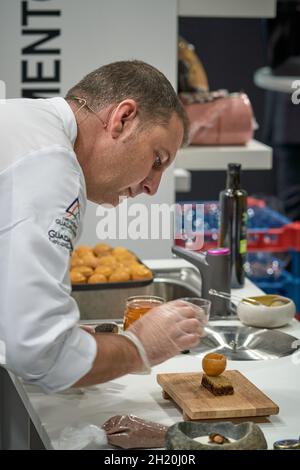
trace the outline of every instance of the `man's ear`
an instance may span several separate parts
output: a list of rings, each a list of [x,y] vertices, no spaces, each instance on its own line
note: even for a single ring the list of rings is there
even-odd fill
[[[131,99],[126,99],[119,103],[114,111],[113,111],[110,123],[110,128],[111,134],[113,138],[118,138],[125,130],[129,130],[134,123],[134,119],[136,118],[137,114],[137,104],[135,100]]]

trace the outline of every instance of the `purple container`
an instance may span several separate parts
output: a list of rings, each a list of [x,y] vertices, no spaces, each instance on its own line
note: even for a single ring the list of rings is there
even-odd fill
[[[230,254],[230,249],[225,247],[221,247],[219,248],[213,248],[208,250],[207,253],[208,254],[214,256],[222,255],[226,255]]]

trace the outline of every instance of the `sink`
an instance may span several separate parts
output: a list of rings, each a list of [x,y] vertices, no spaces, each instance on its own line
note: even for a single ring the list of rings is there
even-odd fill
[[[162,297],[168,301],[183,297],[198,297],[201,291],[201,280],[199,275],[193,268],[154,270],[154,282],[144,287],[120,289],[98,289],[86,291],[76,291],[72,292],[72,297],[77,301],[81,315],[81,320],[100,320],[107,319],[111,320],[122,321],[127,297],[135,295],[153,295]]]
[[[292,354],[299,348],[299,341],[297,338],[278,330],[271,330],[242,326],[233,326],[210,326],[206,328],[206,336],[202,339],[197,347],[191,351],[198,353],[215,352],[223,354],[230,360],[267,360],[274,359]]]
[[[74,291],[72,295],[79,305],[81,316],[81,322],[89,324],[97,322],[101,323],[108,320],[122,324],[126,300],[129,296],[148,294],[165,298],[167,301],[183,297],[192,297],[199,296],[201,292],[201,277],[194,268],[168,269],[154,270],[154,281],[149,285],[137,288],[107,289],[99,289],[84,291]],[[299,341],[294,337],[277,330],[258,329],[253,327],[228,325],[222,326],[214,325],[214,321],[210,321],[209,325],[206,329],[206,335],[192,352],[203,353],[216,351],[225,354],[229,360],[269,360],[292,354],[297,348]],[[234,314],[227,318],[232,320]]]

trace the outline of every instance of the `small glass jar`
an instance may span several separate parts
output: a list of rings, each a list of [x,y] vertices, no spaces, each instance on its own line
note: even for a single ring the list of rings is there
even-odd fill
[[[140,295],[138,296],[133,296],[128,298],[126,302],[126,310],[125,310],[123,327],[125,331],[133,322],[137,320],[146,313],[153,308],[165,303],[165,299],[156,296],[148,295]]]

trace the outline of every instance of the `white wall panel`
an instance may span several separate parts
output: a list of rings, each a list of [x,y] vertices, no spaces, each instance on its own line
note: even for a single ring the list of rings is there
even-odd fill
[[[177,35],[177,2],[173,0],[61,0],[28,0],[25,5],[31,10],[58,10],[62,13],[58,16],[29,16],[27,25],[22,26],[21,10],[22,0],[1,0],[0,7],[0,79],[7,83],[7,97],[20,97],[22,88],[38,87],[59,88],[61,96],[85,74],[102,65],[116,60],[137,58],[150,63],[163,71],[175,87],[176,81],[177,59],[176,51]],[[36,40],[38,36],[29,36],[21,32],[30,29],[60,29],[60,35],[40,46],[42,48],[59,49],[57,54],[43,54],[22,56],[22,48]],[[130,240],[122,243],[133,249],[142,257],[170,257],[171,240]],[[55,60],[60,61],[61,75],[59,83],[26,84],[22,86],[21,71],[21,62],[25,58],[28,62],[28,69],[31,75],[35,74],[37,60],[43,63],[44,74],[49,76],[53,74]],[[162,182],[158,194],[152,198],[140,197],[139,202],[143,201],[147,204],[162,202],[170,204],[174,202],[174,183],[173,170],[169,169]],[[89,203],[81,242],[91,244],[97,242],[95,227],[97,223],[94,205]],[[118,240],[112,240],[112,244],[117,244]]]

